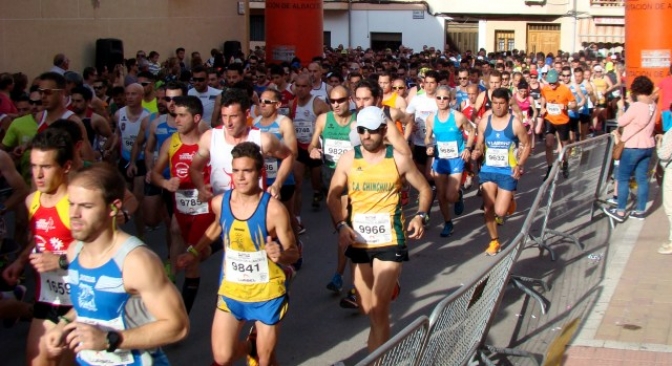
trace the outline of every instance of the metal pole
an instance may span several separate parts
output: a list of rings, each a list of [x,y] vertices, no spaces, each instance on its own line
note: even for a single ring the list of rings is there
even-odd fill
[[[577,28],[577,0],[573,0],[573,8],[572,12],[573,18],[573,29],[572,48],[570,54],[576,52],[576,48]]]
[[[352,0],[349,0],[348,3],[348,48],[352,48]]]

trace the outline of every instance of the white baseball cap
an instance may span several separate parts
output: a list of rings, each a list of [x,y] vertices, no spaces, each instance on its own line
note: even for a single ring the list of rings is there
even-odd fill
[[[386,117],[382,109],[374,106],[370,106],[364,108],[357,113],[356,127],[363,127],[370,130],[375,130],[382,126],[386,124]]]

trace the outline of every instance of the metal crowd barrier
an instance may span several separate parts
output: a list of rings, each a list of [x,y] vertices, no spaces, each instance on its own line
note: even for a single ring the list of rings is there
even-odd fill
[[[544,216],[539,236],[528,235],[539,247],[541,251],[547,250],[553,262],[557,259],[556,254],[549,245],[547,239],[551,236],[559,236],[568,239],[583,251],[583,244],[573,235],[549,227],[551,223],[560,223],[568,218],[573,219],[582,214],[582,210],[589,210],[588,217],[592,219],[596,206],[607,187],[607,180],[611,162],[611,155],[613,148],[612,138],[610,134],[600,136],[571,144],[565,146],[559,155],[557,165],[565,155],[570,167],[569,178],[560,177],[561,169],[556,169],[554,174],[549,174],[548,180],[551,180],[551,185],[547,192]],[[573,149],[575,156],[569,154]]]
[[[483,336],[487,330],[501,295],[508,281],[510,271],[518,256],[524,236],[521,232],[497,257],[496,263],[484,273],[443,300],[436,306],[430,317],[430,337],[419,365],[425,366],[436,365],[464,365],[481,348]]]
[[[429,329],[429,319],[425,316],[421,316],[406,327],[383,345],[370,354],[355,366],[385,366],[389,365],[410,366],[416,365],[417,361],[420,357],[428,337]]]
[[[356,365],[413,365],[418,366],[441,365],[465,365],[476,359],[487,365],[494,365],[486,353],[494,353],[526,357],[538,366],[538,360],[533,354],[520,350],[486,345],[487,332],[493,324],[507,284],[521,290],[540,303],[542,312],[546,312],[551,303],[530,286],[537,284],[548,292],[548,285],[543,280],[513,275],[512,269],[521,251],[531,242],[550,253],[553,261],[557,257],[546,241],[549,234],[568,238],[583,250],[582,244],[573,235],[549,228],[550,223],[571,215],[573,219],[587,211],[591,220],[601,197],[605,194],[610,167],[613,143],[611,135],[607,134],[568,145],[563,149],[560,156],[564,156],[573,148],[579,148],[576,158],[570,158],[570,179],[559,178],[561,170],[560,159],[554,163],[547,179],[540,187],[519,233],[513,240],[495,259],[495,263],[467,284],[440,301],[434,309],[429,319],[428,330],[426,316],[420,317]],[[532,226],[541,221],[540,235],[536,237],[530,233]]]

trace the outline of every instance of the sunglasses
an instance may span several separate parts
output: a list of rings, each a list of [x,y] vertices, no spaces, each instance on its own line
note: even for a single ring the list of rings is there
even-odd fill
[[[406,88],[403,86],[393,86],[392,88],[395,90],[403,90]]]
[[[569,77],[572,75],[570,74],[561,74],[562,77]]]
[[[263,105],[271,105],[277,103],[277,101],[275,101],[267,99],[262,99],[264,100],[260,100],[260,103]]]
[[[206,78],[192,78],[192,81],[195,82],[202,82],[206,81]]]
[[[53,93],[57,91],[61,91],[64,89],[52,88],[54,89],[44,88],[38,88],[38,92],[42,95],[43,94],[49,96],[53,94]]]
[[[377,134],[381,132],[384,127],[382,126],[376,129],[369,129],[365,127],[359,126],[357,126],[356,129],[358,134],[363,134],[366,132],[368,132],[370,134]]]
[[[466,77],[458,77],[458,80],[468,80],[468,78]]]
[[[140,83],[143,87],[148,86],[152,83],[150,82],[142,82]]]
[[[96,90],[100,90],[104,88],[104,86],[93,86],[93,89]]]
[[[42,101],[40,100],[29,100],[29,104],[32,105],[40,106],[42,105]]]
[[[544,75],[547,75],[547,73],[542,73],[542,77]]]
[[[176,101],[176,100],[181,97],[180,96],[176,96],[172,97],[165,96],[164,98],[163,96],[163,100],[168,103],[172,101]]]
[[[347,97],[343,97],[345,98],[331,99],[330,102],[332,104],[341,104],[347,101],[348,99]]]
[[[443,101],[450,100],[450,97],[448,96],[436,96],[436,99],[440,101]]]

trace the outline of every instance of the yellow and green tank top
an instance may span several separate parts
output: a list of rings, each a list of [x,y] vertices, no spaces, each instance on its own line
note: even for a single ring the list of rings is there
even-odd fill
[[[400,196],[402,184],[394,158],[392,146],[386,146],[385,159],[375,164],[370,164],[362,156],[361,145],[354,148],[355,158],[348,174],[348,194],[351,204],[350,223],[356,234],[354,248],[377,248],[390,246],[405,245],[405,238],[403,229],[405,221],[402,210]]]

